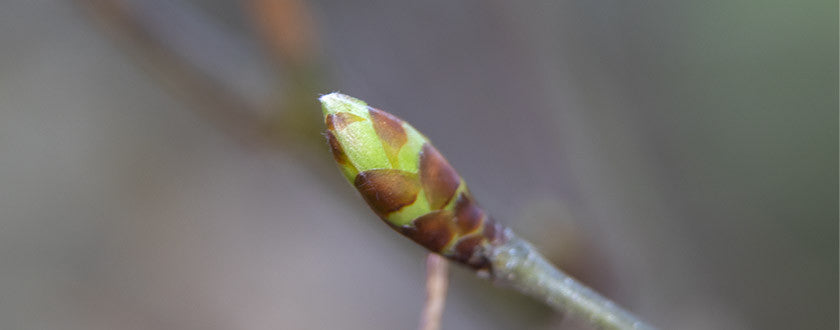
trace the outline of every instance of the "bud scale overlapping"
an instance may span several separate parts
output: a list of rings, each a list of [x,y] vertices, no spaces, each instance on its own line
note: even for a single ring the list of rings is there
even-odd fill
[[[346,178],[356,188],[373,211],[392,228],[430,250],[478,269],[488,269],[490,264],[482,252],[492,245],[498,245],[508,240],[505,228],[495,222],[480,208],[471,195],[464,181],[428,139],[406,122],[386,112],[370,107],[362,101],[337,92],[320,97],[327,130],[325,134],[335,160]]]

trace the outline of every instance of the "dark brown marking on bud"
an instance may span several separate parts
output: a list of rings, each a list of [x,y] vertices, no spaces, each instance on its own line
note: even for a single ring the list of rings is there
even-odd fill
[[[402,126],[402,120],[386,112],[373,108],[369,108],[369,112],[375,131],[380,138],[384,149],[389,160],[394,167],[398,167],[398,155],[401,148],[407,141],[407,136],[405,130]]]
[[[325,122],[326,125],[329,130],[344,129],[348,125],[354,122],[361,121],[365,119],[361,117],[348,112],[339,112],[334,114],[330,114],[326,117]]]
[[[483,211],[468,194],[461,193],[456,201],[455,210],[456,224],[459,230],[459,234],[463,235],[472,232],[480,226],[484,218],[486,217]]]
[[[419,244],[434,252],[440,252],[455,236],[455,230],[452,223],[453,217],[453,212],[442,210],[431,212],[418,218],[413,221],[413,227],[404,227],[400,229],[403,234]]]
[[[455,245],[453,259],[477,268],[481,268],[482,261],[484,258],[476,254],[481,247],[482,242],[484,242],[484,237],[480,236],[470,236],[462,239]]]
[[[505,241],[504,227],[492,219],[486,216],[484,223],[483,235],[489,240],[491,244],[499,244]]]
[[[342,165],[349,166],[356,170],[349,160],[342,147],[335,136],[332,131],[327,131],[326,136],[334,158],[336,162]]]
[[[420,175],[420,179],[429,204],[432,209],[442,209],[451,200],[460,184],[460,178],[458,174],[440,153],[432,146],[428,143],[423,145],[420,157],[420,162],[419,167]]]
[[[384,218],[389,214],[399,210],[405,206],[412,204],[416,199],[420,189],[420,184],[416,174],[400,170],[386,169],[378,169],[361,172],[357,175],[354,181],[354,185],[358,189],[362,196],[375,213]]]

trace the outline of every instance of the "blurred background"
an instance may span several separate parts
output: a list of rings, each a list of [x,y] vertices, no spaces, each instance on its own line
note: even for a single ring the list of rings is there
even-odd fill
[[[0,311],[1,329],[416,329],[424,299],[424,250],[383,226],[340,175],[322,138],[318,94],[339,90],[402,117],[429,136],[465,178],[479,201],[494,217],[534,243],[563,268],[662,329],[838,329],[838,3],[818,1],[474,1],[247,0],[243,1],[82,0],[78,1],[8,1],[0,7]],[[586,328],[521,295],[477,279],[466,269],[453,267],[442,329],[567,329]]]

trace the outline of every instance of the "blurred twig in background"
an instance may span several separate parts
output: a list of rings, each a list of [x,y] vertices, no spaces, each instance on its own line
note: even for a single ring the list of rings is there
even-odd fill
[[[208,118],[223,130],[246,144],[269,147],[293,154],[296,159],[308,164],[307,168],[316,172],[332,170],[332,166],[318,149],[324,142],[320,134],[320,110],[315,100],[323,85],[311,16],[302,2],[290,0],[262,0],[248,2],[247,14],[253,16],[254,26],[268,48],[269,58],[262,57],[261,45],[250,44],[237,37],[234,33],[187,3],[156,0],[141,1],[131,0],[78,0],[80,4],[136,59],[141,62],[174,92],[187,100],[195,111]]]
[[[274,56],[278,60],[284,65],[293,67],[310,64],[314,61],[316,54],[316,38],[315,25],[311,16],[304,3],[299,0],[245,0],[249,14],[253,17],[253,22]]]
[[[440,323],[445,303],[448,283],[448,261],[443,257],[434,253],[429,253],[426,260],[426,299],[420,323],[419,330],[436,330],[440,329]]]
[[[321,109],[314,100],[324,89],[321,58],[317,43],[318,38],[313,17],[304,2],[300,0],[244,0],[244,7],[257,33],[266,47],[277,70],[281,73],[284,83],[282,98],[278,103],[280,111],[273,111],[269,120],[276,133],[284,140],[292,140],[300,142],[322,141],[312,137],[319,137],[320,121],[314,120]],[[307,142],[303,149],[311,150]]]
[[[263,141],[267,135],[265,121],[259,110],[263,105],[255,95],[263,94],[234,86],[245,86],[265,89],[270,85],[268,77],[248,76],[249,70],[246,66],[256,62],[255,55],[246,51],[247,47],[234,38],[226,38],[226,34],[204,17],[182,2],[157,1],[79,0],[79,4],[88,9],[94,19],[103,25],[103,30],[109,33],[136,59],[141,62],[172,90],[193,104],[195,109],[211,119],[227,132],[242,140],[250,142]]]
[[[254,16],[255,28],[268,46],[270,58],[260,57],[260,45],[247,44],[198,10],[183,2],[115,0],[78,0],[98,22],[136,58],[173,90],[193,104],[195,109],[212,120],[224,130],[243,140],[287,149],[314,143],[322,143],[318,133],[318,108],[314,100],[322,86],[313,25],[304,3],[297,1],[276,1],[264,0],[248,2],[247,14]]]

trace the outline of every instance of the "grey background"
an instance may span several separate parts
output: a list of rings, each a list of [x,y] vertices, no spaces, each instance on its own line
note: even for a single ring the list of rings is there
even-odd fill
[[[329,83],[324,92],[339,90],[403,117],[430,137],[469,183],[477,198],[494,216],[560,260],[571,249],[588,258],[592,283],[644,318],[665,329],[837,329],[837,172],[837,4],[817,1],[566,1],[534,2],[474,1],[313,1],[310,5],[318,25]],[[292,154],[249,147],[231,139],[175,95],[121,49],[72,2],[15,1],[0,6],[0,240],[0,329],[413,329],[423,301],[423,250],[388,230],[366,210],[350,187],[333,183],[342,179],[338,171],[314,172]],[[455,268],[443,321],[444,329],[534,329],[573,328],[538,303],[474,279],[466,270]],[[194,6],[250,45],[257,42],[236,2],[193,2]],[[242,67],[259,73],[260,64],[242,63]]]

